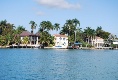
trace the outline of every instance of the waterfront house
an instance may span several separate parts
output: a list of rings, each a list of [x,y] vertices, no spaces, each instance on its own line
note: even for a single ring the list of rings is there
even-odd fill
[[[118,45],[118,40],[114,40],[113,43],[113,44]]]
[[[24,31],[20,34],[20,38],[22,42],[24,38],[24,37],[28,37],[29,39],[29,43],[27,44],[34,45],[38,45],[39,43],[39,33],[34,34],[29,32],[30,31]]]
[[[68,46],[68,36],[64,35],[57,34],[55,35],[54,36],[54,41],[55,45],[54,48],[67,48]]]
[[[92,47],[93,46],[96,48],[102,48],[104,44],[104,39],[99,37],[95,36],[95,38],[91,40]]]
[[[113,43],[114,44],[116,49],[118,48],[118,40],[114,40]]]

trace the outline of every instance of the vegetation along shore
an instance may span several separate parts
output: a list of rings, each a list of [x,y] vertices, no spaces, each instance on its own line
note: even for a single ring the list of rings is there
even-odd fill
[[[118,45],[118,40],[117,36],[111,33],[104,30],[103,30],[101,26],[96,26],[96,29],[93,29],[89,26],[84,29],[83,30],[80,26],[80,22],[79,20],[75,18],[76,19],[70,19],[65,21],[65,25],[64,23],[62,27],[59,23],[52,24],[50,21],[43,21],[39,23],[39,25],[33,21],[29,21],[28,25],[29,24],[31,24],[30,29],[31,27],[31,31],[27,31],[23,26],[14,26],[14,24],[12,23],[8,23],[7,20],[1,20],[0,23],[0,48],[5,48],[12,47],[12,48],[17,46],[19,48],[29,48],[27,47],[34,48],[61,48],[84,49],[117,49]],[[52,33],[50,32],[55,30],[60,32],[57,34],[50,34]],[[34,33],[34,28],[35,30],[37,26],[38,28],[38,29],[36,33]]]

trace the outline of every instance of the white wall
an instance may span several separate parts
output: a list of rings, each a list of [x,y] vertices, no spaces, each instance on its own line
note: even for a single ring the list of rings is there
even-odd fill
[[[58,47],[59,46],[63,48],[67,48],[68,44],[68,37],[55,37],[55,47]]]

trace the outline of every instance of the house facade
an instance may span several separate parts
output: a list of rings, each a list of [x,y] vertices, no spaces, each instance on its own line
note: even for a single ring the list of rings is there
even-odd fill
[[[54,41],[55,45],[54,48],[67,48],[68,46],[68,36],[64,35],[57,34],[55,35],[54,36]]]
[[[29,43],[27,44],[34,45],[38,45],[39,43],[39,34],[38,33],[34,34],[29,32],[30,31],[24,31],[20,34],[20,38],[22,42],[24,38],[24,37],[28,37],[29,39]]]
[[[118,45],[118,40],[114,40],[113,43],[113,44]]]
[[[104,43],[104,39],[101,38],[96,36],[95,38],[91,40],[92,47],[93,45],[96,49],[97,48],[103,47]]]

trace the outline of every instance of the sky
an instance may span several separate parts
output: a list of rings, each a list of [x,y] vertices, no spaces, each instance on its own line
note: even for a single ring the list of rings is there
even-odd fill
[[[66,20],[71,19],[75,19],[75,18],[79,20],[80,22],[80,28],[84,29],[83,30],[87,27],[92,27],[90,28],[95,29],[99,26],[101,26],[103,30],[111,33],[118,36],[118,0],[0,0],[0,21],[6,19],[7,21],[8,22],[13,24],[17,27],[20,25],[24,27],[25,27],[26,30],[31,31],[31,28],[29,23],[31,20],[35,21],[37,25],[37,29],[34,31],[37,32],[39,28],[40,22],[45,21],[50,21],[53,23],[51,24],[58,23],[60,24],[60,27],[62,27],[66,21]],[[51,34],[56,34],[60,32],[58,31],[59,32],[54,31],[51,31]]]

